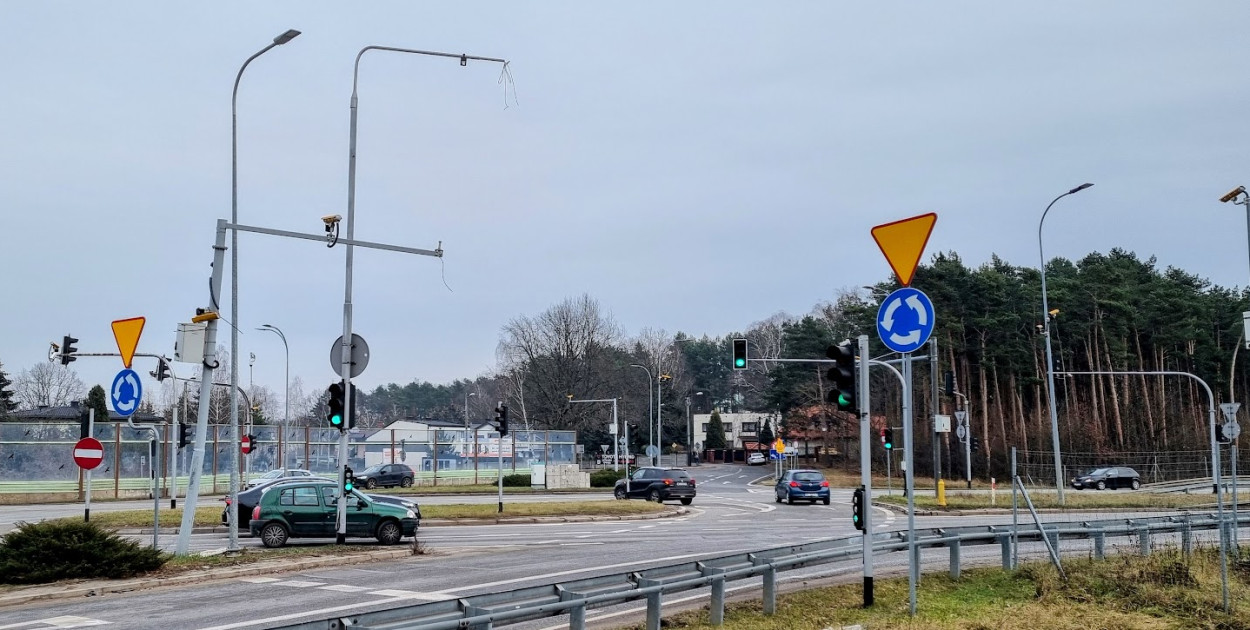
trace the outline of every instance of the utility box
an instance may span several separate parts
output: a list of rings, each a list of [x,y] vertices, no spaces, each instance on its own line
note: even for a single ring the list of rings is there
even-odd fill
[[[934,415],[934,431],[938,433],[949,433],[951,430],[951,416],[947,415]]]
[[[207,323],[179,323],[177,332],[174,350],[174,361],[186,363],[202,363],[204,356],[204,346]]]

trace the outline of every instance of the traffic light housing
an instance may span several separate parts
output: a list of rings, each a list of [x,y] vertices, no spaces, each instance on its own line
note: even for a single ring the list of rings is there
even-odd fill
[[[893,450],[893,428],[884,428],[882,432],[884,448],[887,450]]]
[[[80,407],[80,439],[84,439],[90,436],[90,410],[85,404]]]
[[[327,420],[330,426],[344,431],[346,420],[344,406],[344,390],[342,382],[337,382],[330,385],[328,389],[328,395],[327,408],[328,406]]]
[[[501,437],[506,436],[509,430],[508,423],[508,408],[501,400],[495,409],[497,427]]]
[[[970,450],[974,451],[978,450],[979,445],[980,441],[979,437],[975,436],[970,436],[969,440],[969,444]]]
[[[71,344],[78,343],[79,340],[68,335],[65,335],[62,342],[60,360],[62,365],[67,365],[71,362],[76,360],[77,357],[73,355],[79,350]]]
[[[827,401],[836,405],[838,410],[859,412],[859,406],[857,396],[857,371],[855,363],[855,352],[850,340],[846,340],[837,346],[832,345],[827,348],[826,355],[835,362],[833,367],[828,371],[826,376],[830,383],[830,389],[827,395]]]
[[[349,467],[345,467],[343,475],[343,484],[342,488],[344,495],[350,494],[354,489],[354,475],[353,470]]]
[[[732,357],[733,361],[732,366],[732,370],[746,370],[748,365],[747,360],[747,340],[744,338],[732,339]]]
[[[953,397],[955,393],[955,376],[954,371],[949,370],[944,373],[944,383],[943,392],[946,397]]]
[[[178,448],[182,448],[190,444],[193,440],[195,425],[187,424],[181,424],[179,427],[179,435]]]
[[[162,382],[171,376],[168,364],[163,357],[158,359],[158,367],[154,374],[155,377],[158,382]]]
[[[864,531],[865,490],[862,486],[854,489],[852,500],[852,518],[853,524],[857,530]]]

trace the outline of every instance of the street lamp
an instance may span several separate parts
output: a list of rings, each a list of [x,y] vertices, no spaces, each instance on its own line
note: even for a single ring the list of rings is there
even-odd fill
[[[231,468],[230,497],[233,505],[237,505],[239,441],[238,408],[238,321],[238,230],[231,230],[231,371],[230,375],[231,441]],[[300,34],[299,30],[290,29],[274,38],[272,42],[245,60],[237,73],[233,88],[231,105],[232,115],[231,146],[232,160],[231,170],[232,182],[232,194],[231,223],[238,225],[237,115],[237,97],[239,85],[244,71],[253,60],[275,47],[289,42]],[[231,549],[236,548],[237,528],[232,523],[230,534]],[[187,509],[194,510],[194,502]]]
[[[1039,221],[1039,248],[1042,300],[1043,332],[1047,363],[1047,380],[1049,400],[1049,410],[1051,423],[1056,482],[1059,504],[1064,506],[1064,484],[1062,472],[1060,440],[1057,419],[1057,409],[1050,328],[1051,317],[1047,296],[1045,267],[1047,263],[1043,252],[1042,227],[1046,216],[1051,208],[1060,198],[1077,193],[1094,185],[1091,183],[1085,183],[1060,195],[1050,202]]]
[[[469,425],[468,397],[477,396],[476,392],[469,392],[466,390],[464,406],[465,428],[468,429]]]
[[[687,396],[685,399],[688,424],[687,451],[687,466],[693,465],[693,426],[691,412],[691,397]],[[701,391],[695,393],[695,396],[701,396],[705,393]]]
[[[284,334],[279,328],[270,324],[264,324],[256,330],[273,332],[280,337],[284,345],[286,360],[284,403],[285,409],[284,414],[283,433],[285,433],[289,424],[289,401],[290,393],[289,389],[290,385],[289,378],[289,347]],[[279,467],[284,468],[284,454],[283,449],[279,451]]]
[[[648,367],[640,364],[630,364],[630,367],[642,369],[647,373],[649,381],[648,382],[648,415],[649,443],[655,443],[654,432],[654,398],[652,388],[653,379],[651,372]]]

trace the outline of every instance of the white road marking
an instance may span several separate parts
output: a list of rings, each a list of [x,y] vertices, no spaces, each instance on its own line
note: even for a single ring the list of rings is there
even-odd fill
[[[448,598],[448,596],[441,593],[421,593],[412,591],[402,590],[388,589],[370,592],[369,594],[394,598],[412,599],[439,600]]]
[[[368,591],[369,587],[356,586],[352,585],[343,585],[330,585],[318,587],[318,590],[323,590],[341,592],[357,592]]]
[[[281,581],[281,578],[268,577],[247,577],[245,578],[240,578],[240,581],[257,584],[262,583],[278,582]]]
[[[295,580],[291,580],[287,581],[281,581],[273,583],[274,585],[298,588],[306,588],[325,585],[324,582],[301,581]]]
[[[320,616],[332,613],[358,608],[375,606],[394,602],[396,598],[387,598],[355,603],[346,605],[313,610],[261,619],[252,620],[204,628],[199,630],[231,630],[253,626],[268,626],[280,622],[307,616]]]

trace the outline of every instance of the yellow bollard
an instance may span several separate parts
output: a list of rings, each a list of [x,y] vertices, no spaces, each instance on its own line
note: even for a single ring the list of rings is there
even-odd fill
[[[937,501],[938,505],[944,507],[947,505],[946,501],[945,490],[945,482],[943,479],[939,479],[937,483]]]

